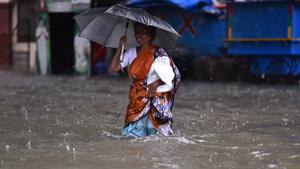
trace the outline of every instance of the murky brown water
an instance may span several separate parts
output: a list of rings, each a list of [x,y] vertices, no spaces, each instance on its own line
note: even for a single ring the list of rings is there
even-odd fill
[[[127,94],[129,87],[129,83],[126,78],[114,77],[100,77],[88,80],[84,77],[49,76],[45,77],[10,72],[0,71],[0,169],[131,169],[135,168],[144,169],[212,169],[216,168],[235,169],[264,169],[268,168],[295,169],[300,169],[300,86],[268,85],[259,85],[236,83],[183,82],[177,94],[174,110],[175,122],[173,127],[176,134],[170,137],[150,137],[142,139],[124,139],[120,137],[120,129],[123,123],[125,110],[127,103]]]

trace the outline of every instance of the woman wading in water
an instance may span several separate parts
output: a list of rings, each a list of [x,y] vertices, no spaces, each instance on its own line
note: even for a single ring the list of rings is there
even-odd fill
[[[123,60],[120,62],[121,49],[122,45],[125,45],[126,41],[126,36],[121,37],[119,44],[119,47],[114,55],[111,63],[109,67],[109,72],[117,72],[123,69],[127,68],[128,75],[132,81],[129,93],[129,102],[127,109],[124,126],[122,129],[122,135],[126,137],[143,137],[158,134],[167,136],[173,134],[172,127],[173,118],[171,112],[174,100],[174,96],[180,80],[180,73],[170,57],[167,54],[163,48],[153,45],[152,42],[156,35],[156,31],[154,27],[144,25],[136,22],[134,26],[135,30],[135,37],[139,46],[131,48],[123,54]]]

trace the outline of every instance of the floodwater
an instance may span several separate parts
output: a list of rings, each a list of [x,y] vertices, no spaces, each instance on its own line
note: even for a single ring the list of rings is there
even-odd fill
[[[129,81],[124,77],[111,77],[105,76],[89,79],[82,77],[60,76],[39,76],[28,74],[4,71],[0,71],[0,169],[153,169],[213,169],[217,168],[232,169],[266,169],[270,168],[287,169],[300,169],[300,86],[270,85],[258,85],[243,83],[218,83],[183,81],[178,91],[173,111],[175,119],[173,127],[175,134],[169,137],[154,136],[141,139],[125,139],[120,136],[120,129],[123,125],[124,115],[127,103],[127,93],[129,89]]]

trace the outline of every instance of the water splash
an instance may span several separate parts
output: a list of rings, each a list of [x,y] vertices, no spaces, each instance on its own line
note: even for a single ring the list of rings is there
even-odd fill
[[[200,143],[209,142],[207,140],[199,139],[195,139],[195,141]]]
[[[161,137],[155,136],[147,136],[149,137],[141,138],[136,138],[132,140],[131,141],[131,142],[140,141],[144,143],[148,142],[152,142],[155,141],[153,142],[160,141],[163,139]]]
[[[121,138],[123,136],[115,134],[114,134],[107,131],[103,131],[102,134],[104,136],[111,137],[117,139]]]
[[[4,112],[3,115],[6,119],[7,117],[7,112]]]
[[[282,121],[281,125],[282,123],[282,127],[286,127],[293,126],[295,124],[295,120],[287,119],[288,118],[283,118],[281,119]]]
[[[213,156],[219,155],[219,153],[215,152],[212,154],[210,154],[210,156],[208,160],[210,163],[213,162]]]
[[[65,146],[67,151],[70,151],[70,147],[69,144],[65,144],[67,145]]]
[[[235,146],[231,147],[229,146],[225,148],[228,149],[233,150],[237,150],[241,147]]]
[[[211,159],[213,158],[213,154],[210,154],[210,156],[208,160],[210,163],[214,160]]]
[[[175,137],[169,137],[169,139],[178,140],[176,141],[180,144],[197,144],[195,142],[186,138],[182,136],[177,137],[179,136]]]
[[[73,148],[73,162],[76,162],[76,150],[77,149]]]
[[[273,164],[268,164],[268,168],[277,168],[278,166],[279,165]]]
[[[26,146],[29,150],[32,149],[31,145],[31,141],[29,140],[27,144],[26,145]]]
[[[5,147],[7,152],[11,151],[10,150],[10,145],[6,144],[6,146]]]
[[[32,132],[31,127],[28,128],[28,133],[31,134]]]
[[[295,154],[297,155],[293,155],[287,158],[294,159],[300,157],[300,154]]]
[[[140,142],[144,143],[151,142],[158,142],[158,141],[163,143],[167,143],[171,140],[173,140],[177,141],[178,144],[197,144],[192,140],[185,138],[187,137],[175,135],[170,136],[166,136],[152,135],[154,136],[149,136],[142,138],[135,138],[129,141],[132,143],[137,142],[137,141]]]
[[[251,155],[254,155],[254,157],[260,159],[260,160],[264,159],[264,156],[269,156],[273,154],[269,153],[265,153],[262,151],[255,151],[251,152]]]
[[[27,111],[26,107],[22,107],[23,113],[24,113],[24,117],[26,121],[29,121],[28,109]]]
[[[180,168],[179,165],[175,164],[160,163],[155,163],[153,166],[153,168],[165,168],[176,169]]]

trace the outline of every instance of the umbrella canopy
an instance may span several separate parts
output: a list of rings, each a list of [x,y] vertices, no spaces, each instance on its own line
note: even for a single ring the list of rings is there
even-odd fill
[[[90,40],[108,47],[116,48],[119,44],[119,40],[125,33],[127,36],[127,43],[125,48],[133,47],[138,45],[135,39],[134,32],[134,22],[139,22],[144,24],[150,26],[156,27],[156,37],[153,42],[154,44],[168,48],[172,48],[176,47],[176,39],[180,36],[170,24],[163,20],[150,14],[146,11],[140,8],[133,8],[125,6],[121,4],[117,4],[106,10],[102,8],[96,8],[90,9],[74,17],[79,26],[80,30],[80,36],[86,38]]]

